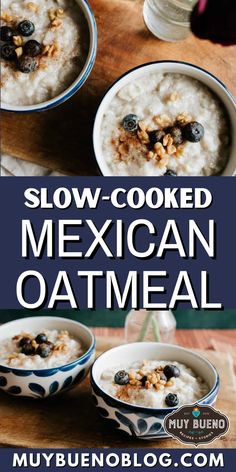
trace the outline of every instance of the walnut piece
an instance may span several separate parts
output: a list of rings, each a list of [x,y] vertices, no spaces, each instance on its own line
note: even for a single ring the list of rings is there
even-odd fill
[[[23,53],[23,49],[20,45],[20,47],[17,47],[15,50],[15,52],[17,56],[17,58],[21,57]]]
[[[34,2],[30,2],[26,4],[27,9],[33,12],[38,12],[39,7]]]
[[[13,36],[13,42],[15,46],[19,47],[23,45],[23,38],[19,35],[15,36]]]
[[[1,15],[1,20],[5,21],[7,23],[11,23],[13,20],[12,14],[11,16],[8,12],[2,12]]]

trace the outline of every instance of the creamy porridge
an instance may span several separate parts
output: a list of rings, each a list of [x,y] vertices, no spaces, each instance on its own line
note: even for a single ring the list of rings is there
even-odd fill
[[[68,331],[48,330],[43,330],[39,333],[31,333],[23,332],[14,336],[13,338],[2,340],[0,344],[0,364],[11,366],[9,367],[28,369],[41,369],[61,366],[74,361],[82,355],[84,351],[80,342],[68,333]]]
[[[114,175],[153,175],[206,176],[220,174],[226,165],[230,150],[230,131],[229,120],[225,109],[217,97],[204,85],[199,81],[181,74],[169,73],[153,73],[148,76],[140,78],[124,86],[112,100],[103,118],[101,129],[102,149],[105,160]]]
[[[65,90],[77,77],[85,64],[89,47],[89,34],[87,21],[75,0],[35,0],[31,3],[27,0],[2,0],[1,5],[1,101],[7,104],[20,105],[30,105],[40,103],[55,97]]]
[[[148,361],[138,361],[126,367],[120,366],[113,369],[108,369],[103,372],[99,383],[102,389],[110,395],[124,402],[140,406],[155,408],[161,408],[174,407],[197,402],[209,392],[209,386],[189,368],[183,364],[176,362],[150,360]]]

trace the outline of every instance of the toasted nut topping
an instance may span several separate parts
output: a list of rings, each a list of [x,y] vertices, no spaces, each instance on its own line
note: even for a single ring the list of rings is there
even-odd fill
[[[148,144],[150,140],[149,141],[149,136],[147,132],[142,130],[141,130],[137,132],[138,137],[143,144]]]
[[[175,154],[176,150],[176,147],[173,145],[168,145],[167,148],[167,152],[170,156],[171,155]]]
[[[59,28],[62,24],[62,20],[55,18],[57,19],[54,19],[51,23],[51,27],[55,28]]]
[[[176,122],[180,124],[180,125],[184,125],[190,122],[191,122],[191,118],[187,112],[182,112],[184,113],[179,114],[176,119]]]
[[[60,49],[58,45],[58,43],[54,42],[56,43],[54,43],[50,45],[45,45],[43,48],[42,55],[44,55],[51,58],[58,56],[59,52],[60,54]]]
[[[139,121],[139,127],[142,131],[146,131],[147,129],[147,123],[146,125],[145,121]]]
[[[168,115],[164,114],[160,114],[162,115],[157,115],[153,117],[153,120],[155,123],[163,128],[169,126],[171,123],[171,119]]]
[[[23,53],[23,49],[21,46],[17,48],[16,47],[15,52],[17,56],[17,58],[21,57],[21,56]]]
[[[17,36],[13,36],[13,42],[17,47],[18,45],[18,47],[23,45],[23,38],[19,35]]]
[[[1,15],[1,20],[5,21],[7,23],[11,23],[13,21],[13,17],[7,12],[2,12]]]
[[[34,2],[30,2],[26,4],[27,9],[33,12],[37,12],[39,7]]]

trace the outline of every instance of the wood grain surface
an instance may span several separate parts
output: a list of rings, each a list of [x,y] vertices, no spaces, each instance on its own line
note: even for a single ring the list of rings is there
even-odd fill
[[[66,103],[50,111],[32,114],[20,114],[2,113],[2,151],[22,159],[43,165],[51,169],[75,175],[98,175],[98,169],[93,155],[92,142],[92,131],[94,116],[100,100],[107,87],[119,76],[131,68],[146,62],[158,60],[178,60],[190,62],[207,69],[224,81],[232,93],[236,94],[236,47],[224,48],[206,41],[201,41],[191,36],[183,42],[177,43],[168,43],[157,40],[145,27],[142,16],[142,10],[143,0],[90,0],[97,22],[99,35],[98,52],[95,66],[89,79],[83,88],[71,99]]]
[[[121,433],[112,429],[106,422],[99,417],[91,400],[91,395],[88,378],[79,387],[70,392],[41,401],[11,397],[0,392],[0,442],[1,446],[32,447],[50,447],[54,448],[73,447],[158,447],[169,448],[178,447],[185,448],[185,446],[172,439],[157,441],[142,441],[129,438]],[[210,360],[216,367],[221,377],[221,388],[216,407],[229,416],[231,424],[230,432],[224,437],[215,441],[211,444],[212,448],[231,448],[236,447],[236,412],[234,406],[236,390],[231,356],[226,353],[218,353],[207,350],[203,351],[197,350]],[[98,354],[108,348],[121,342],[120,338],[109,337],[98,337]]]

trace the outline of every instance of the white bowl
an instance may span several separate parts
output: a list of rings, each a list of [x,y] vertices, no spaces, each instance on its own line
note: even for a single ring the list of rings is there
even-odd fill
[[[110,422],[110,424],[119,430],[141,439],[160,439],[168,436],[163,427],[164,417],[179,407],[157,409],[138,406],[126,403],[113,397],[104,391],[100,384],[100,379],[103,372],[108,369],[118,365],[125,365],[128,360],[129,364],[142,359],[148,360],[159,359],[179,362],[188,366],[208,384],[210,392],[197,402],[197,404],[203,404],[214,405],[216,401],[219,389],[219,376],[214,366],[206,359],[188,349],[175,345],[151,342],[138,342],[119,346],[107,351],[99,357],[94,363],[91,369],[91,383],[94,401],[101,416]]]
[[[93,138],[94,151],[97,162],[101,172],[105,176],[109,176],[114,175],[104,158],[100,136],[103,122],[103,118],[105,113],[116,94],[125,86],[129,83],[136,80],[141,77],[148,76],[153,73],[177,73],[186,75],[198,80],[204,84],[219,97],[226,109],[230,118],[231,126],[232,142],[230,156],[226,167],[222,173],[223,176],[231,176],[236,174],[236,107],[234,98],[223,83],[208,71],[194,65],[188,63],[176,61],[160,61],[141,65],[136,68],[129,71],[120,78],[112,85],[103,98],[98,109],[94,123]]]
[[[87,58],[83,68],[76,80],[64,91],[62,93],[51,99],[43,102],[32,105],[12,105],[1,103],[1,109],[5,111],[16,112],[37,112],[47,110],[51,108],[55,107],[61,104],[67,100],[79,90],[87,80],[94,65],[96,56],[97,48],[97,28],[95,18],[92,10],[87,0],[75,0],[80,8],[84,14],[88,24],[90,41],[89,45],[89,49]]]
[[[93,334],[87,327],[80,323],[66,318],[45,316],[37,316],[33,317],[20,319],[4,324],[0,326],[0,341],[14,336],[23,331],[39,332],[43,329],[54,330],[52,329],[64,330],[68,330],[70,334],[81,340],[86,349],[85,353],[73,362],[53,368],[39,369],[31,369],[13,368],[7,365],[0,364],[0,388],[7,393],[17,396],[24,396],[36,398],[44,398],[64,391],[80,383],[86,376],[95,357],[95,339]]]

